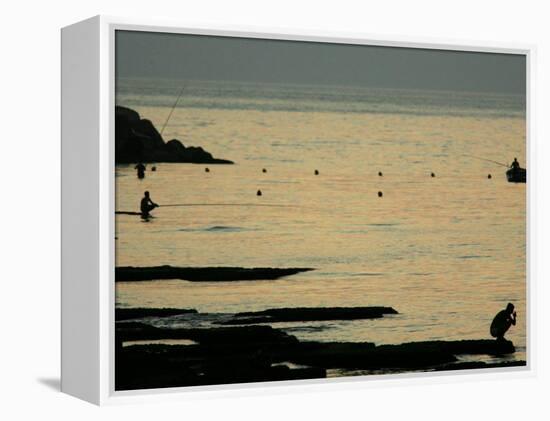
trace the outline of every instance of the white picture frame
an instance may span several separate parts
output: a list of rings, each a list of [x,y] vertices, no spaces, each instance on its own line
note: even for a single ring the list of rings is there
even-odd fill
[[[404,383],[413,385],[419,382],[436,382],[443,377],[448,381],[475,381],[482,377],[522,377],[535,375],[536,367],[533,321],[535,300],[532,299],[536,281],[532,278],[534,234],[531,223],[534,219],[534,196],[536,178],[530,178],[527,188],[527,339],[527,367],[450,372],[340,378],[238,385],[205,386],[124,392],[114,391],[114,209],[114,88],[115,30],[125,30],[271,39],[481,52],[525,55],[527,66],[527,100],[526,104],[527,140],[527,166],[535,173],[536,157],[532,115],[535,47],[531,45],[491,44],[440,40],[379,37],[370,35],[305,31],[282,32],[274,28],[252,28],[227,25],[221,26],[195,27],[178,22],[97,16],[62,29],[62,370],[61,387],[63,392],[99,405],[130,402],[184,399],[194,396],[261,394],[277,388],[277,393],[291,393],[297,390],[336,389],[365,383],[369,387],[377,387],[382,379],[385,384]]]

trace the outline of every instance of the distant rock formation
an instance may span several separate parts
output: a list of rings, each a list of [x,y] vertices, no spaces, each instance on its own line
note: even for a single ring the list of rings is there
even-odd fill
[[[211,154],[200,147],[185,147],[179,140],[175,139],[165,142],[160,134],[151,122],[146,119],[141,119],[140,115],[132,109],[120,106],[115,106],[115,163],[133,163],[168,162],[210,164],[234,164],[229,160],[214,158]]]

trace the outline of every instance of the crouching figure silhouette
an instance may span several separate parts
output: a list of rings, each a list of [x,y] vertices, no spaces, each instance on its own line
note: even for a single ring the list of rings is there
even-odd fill
[[[156,203],[152,202],[151,198],[150,200],[150,195],[148,191],[144,191],[144,196],[141,200],[140,206],[141,216],[144,220],[150,217],[150,213],[149,212],[158,206]]]
[[[516,325],[516,313],[514,309],[514,305],[512,303],[508,303],[507,307],[499,312],[494,318],[491,324],[490,329],[490,334],[498,340],[500,341],[504,340],[504,335],[509,329],[512,325]]]

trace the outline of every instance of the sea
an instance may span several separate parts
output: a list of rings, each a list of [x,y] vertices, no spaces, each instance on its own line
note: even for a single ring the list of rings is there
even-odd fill
[[[526,156],[526,96],[496,93],[411,90],[349,86],[327,86],[221,81],[167,80],[148,78],[118,78],[116,84],[116,104],[132,108],[154,124],[166,140],[178,139],[186,146],[201,146],[215,157],[233,160],[235,165],[212,165],[157,163],[154,173],[149,163],[145,179],[139,180],[132,165],[116,165],[116,211],[137,211],[145,189],[159,206],[147,222],[133,215],[116,215],[116,266],[171,266],[307,267],[315,270],[271,281],[219,282],[191,282],[179,280],[116,283],[116,307],[143,307],[194,308],[200,313],[147,320],[151,324],[167,327],[210,327],[234,313],[285,307],[392,306],[399,314],[373,320],[273,323],[301,340],[364,342],[388,344],[433,340],[488,339],[491,319],[511,301],[516,307],[518,323],[505,336],[516,344],[517,353],[500,358],[486,356],[460,357],[486,361],[525,360],[527,351],[526,184],[507,183],[505,170],[515,156],[524,167]]]

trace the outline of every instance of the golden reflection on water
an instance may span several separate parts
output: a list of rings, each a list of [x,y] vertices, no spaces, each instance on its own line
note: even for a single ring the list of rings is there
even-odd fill
[[[165,132],[165,139],[178,138],[187,146],[200,145],[217,157],[235,160],[236,165],[210,165],[208,174],[201,165],[179,164],[160,164],[141,181],[135,177],[133,166],[116,166],[117,210],[136,211],[144,190],[149,190],[153,200],[161,205],[149,223],[132,216],[116,215],[116,265],[129,265],[313,267],[317,270],[274,281],[241,282],[217,284],[164,281],[116,284],[117,306],[194,308],[201,312],[234,312],[279,307],[312,306],[358,306],[381,305],[394,307],[400,314],[376,320],[306,323],[312,328],[294,332],[299,338],[397,343],[433,339],[487,338],[491,318],[510,301],[517,306],[518,324],[506,335],[523,350],[525,346],[526,244],[526,185],[506,183],[503,167],[464,156],[473,155],[510,163],[515,155],[523,165],[525,161],[525,120],[521,118],[490,118],[370,114],[194,109],[178,109]],[[152,120],[160,128],[169,110],[161,107],[136,107],[140,114]],[[162,204],[192,204],[165,208]],[[208,204],[237,206],[202,206]]]

